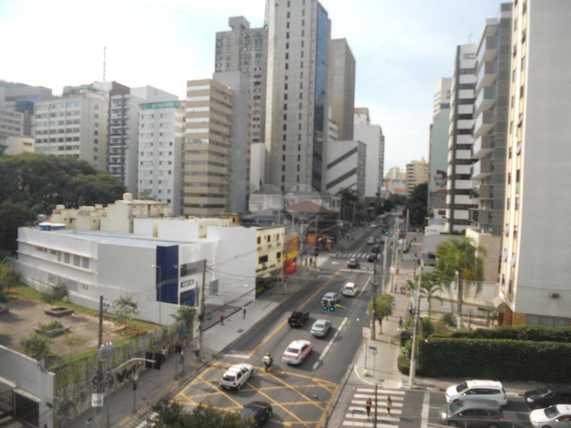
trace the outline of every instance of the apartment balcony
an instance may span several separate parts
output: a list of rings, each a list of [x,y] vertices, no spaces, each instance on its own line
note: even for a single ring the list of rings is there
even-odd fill
[[[479,136],[474,140],[473,149],[473,157],[477,159],[481,159],[485,157],[490,154],[495,146],[494,139],[490,136]]]
[[[498,37],[495,30],[492,34],[488,35],[485,39],[484,44],[481,49],[479,60],[484,61],[490,61],[496,58],[497,55]],[[491,31],[491,26],[490,29]]]
[[[495,82],[497,75],[498,68],[497,61],[485,61],[481,66],[478,73],[477,80],[477,84],[476,89],[477,91],[484,87],[488,87]]]
[[[485,135],[491,130],[495,123],[495,111],[485,111],[477,115],[476,120],[474,126],[474,137],[477,138],[481,136]]]
[[[493,86],[485,87],[481,89],[478,93],[475,103],[475,113],[476,115],[481,112],[489,110],[495,103],[497,94],[496,89],[496,85]]]
[[[480,160],[477,161],[477,162],[472,165],[472,180],[477,181],[481,181],[486,179],[491,176],[491,172],[489,172],[489,170],[484,161]]]

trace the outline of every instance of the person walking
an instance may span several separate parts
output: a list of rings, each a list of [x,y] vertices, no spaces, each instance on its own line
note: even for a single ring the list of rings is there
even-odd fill
[[[399,329],[403,330],[402,329],[403,325],[403,321],[402,317],[399,317]]]
[[[242,312],[244,321],[246,318],[247,310],[245,306],[244,305]]]
[[[222,313],[220,316],[220,324],[223,325],[224,325],[224,316]]]
[[[388,395],[387,398],[387,415],[389,415],[390,417],[392,405],[392,400],[390,395]]]
[[[367,418],[370,418],[372,406],[372,401],[369,397],[366,402],[366,408]]]

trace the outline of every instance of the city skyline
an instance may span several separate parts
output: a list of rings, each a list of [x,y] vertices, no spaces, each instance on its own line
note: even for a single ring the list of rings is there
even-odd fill
[[[150,85],[158,87],[184,98],[187,80],[210,77],[213,71],[216,32],[227,30],[228,17],[243,15],[254,27],[263,25],[265,0],[199,2],[190,4],[180,1],[172,1],[160,7],[151,2],[125,1],[113,6],[117,13],[110,15],[104,1],[85,18],[85,3],[62,0],[55,5],[34,1],[24,3],[8,0],[0,3],[0,25],[19,42],[6,47],[2,79],[50,87],[59,95],[64,85],[82,84],[102,79],[103,70],[103,47],[107,46],[107,80],[114,80],[132,87]],[[427,158],[428,127],[431,121],[430,110],[434,86],[439,78],[452,74],[454,46],[464,41],[476,41],[487,16],[495,16],[501,0],[485,0],[478,2],[478,10],[470,9],[468,0],[446,0],[436,9],[432,2],[408,1],[410,8],[384,1],[363,0],[358,8],[338,0],[322,0],[332,20],[332,38],[346,37],[356,59],[356,107],[369,107],[372,122],[381,124],[387,137],[386,166],[403,166],[412,159]],[[381,28],[378,37],[362,28]],[[128,22],[120,18],[126,14],[134,17]],[[397,36],[406,27],[406,37]],[[40,69],[36,63],[44,64]]]

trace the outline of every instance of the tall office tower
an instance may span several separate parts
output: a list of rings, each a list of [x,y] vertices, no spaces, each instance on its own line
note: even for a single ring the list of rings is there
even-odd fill
[[[429,132],[429,171],[428,194],[428,208],[435,217],[441,218],[445,216],[446,200],[446,181],[448,165],[448,139],[450,119],[450,92],[451,78],[443,78],[438,81],[437,89],[433,98],[433,117]]]
[[[232,92],[232,116],[230,168],[229,210],[234,213],[246,213],[248,210],[248,204],[250,185],[250,135],[251,127],[249,126],[250,120],[250,107],[249,78],[247,74],[239,71],[224,72],[214,73],[213,79],[227,86]]]
[[[502,324],[520,324],[556,326],[570,326],[571,273],[569,269],[571,225],[571,203],[569,188],[571,180],[571,121],[568,116],[571,109],[571,87],[570,82],[571,56],[565,54],[571,45],[571,2],[564,0],[537,1],[533,0],[521,0],[513,2],[512,43],[506,177],[506,203],[501,259],[500,296],[503,303],[498,307]]]
[[[144,102],[157,101],[176,100],[177,96],[149,86],[138,88],[130,88],[115,82],[109,82],[111,85],[108,92],[110,105],[109,110],[108,153],[108,172],[121,180],[129,192],[136,193],[138,186],[138,160],[139,146],[138,141],[140,104]]]
[[[353,140],[353,131],[355,99],[355,59],[349,46],[346,39],[332,39],[329,46],[328,88],[329,105],[332,111],[332,119],[338,125],[338,140]]]
[[[315,190],[322,191],[324,186],[324,143],[327,137],[328,123],[327,75],[328,69],[328,53],[331,25],[327,12],[317,0],[276,0],[267,2],[266,16],[268,21],[268,58],[265,142],[269,155],[268,182],[279,187],[283,193],[297,186],[309,186]]]
[[[366,146],[365,192],[365,197],[375,197],[379,195],[383,186],[384,164],[385,138],[381,126],[375,124],[371,124],[368,108],[355,108],[354,113],[354,140],[363,142]]]
[[[419,161],[418,160],[414,160],[406,164],[406,177],[408,194],[410,195],[413,191],[416,186],[423,184],[428,182],[428,164],[424,159]]]
[[[476,78],[475,71],[477,47],[473,44],[459,45],[456,50],[454,74],[452,80],[451,91],[449,136],[448,149],[447,188],[446,201],[446,228],[448,233],[462,233],[471,223],[471,211],[477,206],[477,202],[473,199],[472,191],[471,170],[473,162],[472,154],[473,136],[473,123],[474,105]]]
[[[476,160],[473,167],[472,177],[475,193],[478,199],[478,207],[476,221],[476,230],[499,237],[502,233],[505,198],[505,182],[506,148],[510,80],[512,7],[511,3],[501,4],[500,19],[489,19],[482,35],[477,54],[477,79],[476,93],[473,156]],[[495,263],[495,270],[497,276],[497,263]]]
[[[183,164],[184,177],[183,186],[183,215],[202,216],[216,216],[224,214],[229,208],[232,129],[232,90],[225,85],[213,79],[193,80],[187,83],[187,93]]]
[[[103,171],[107,170],[107,139],[109,99],[107,93],[99,90],[92,86],[86,86],[79,88],[70,88],[64,89],[64,97],[43,101],[35,102],[33,128],[35,140],[35,152],[51,155],[71,157],[84,160],[97,169]]]
[[[149,197],[169,204],[174,215],[181,215],[182,195],[182,151],[184,135],[184,106],[182,102],[176,100],[141,103],[140,108],[138,126],[138,193],[144,197]]]
[[[326,153],[326,191],[331,194],[338,195],[345,190],[352,190],[359,198],[363,198],[365,190],[366,156],[366,144],[360,141],[328,141]]]

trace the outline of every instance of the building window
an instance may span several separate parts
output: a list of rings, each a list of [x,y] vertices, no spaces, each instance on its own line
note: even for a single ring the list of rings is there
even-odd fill
[[[258,263],[261,264],[267,263],[268,261],[268,255],[263,255],[265,256],[260,256],[258,259]]]
[[[258,245],[261,244],[261,237],[258,237],[257,239],[257,243]]]

